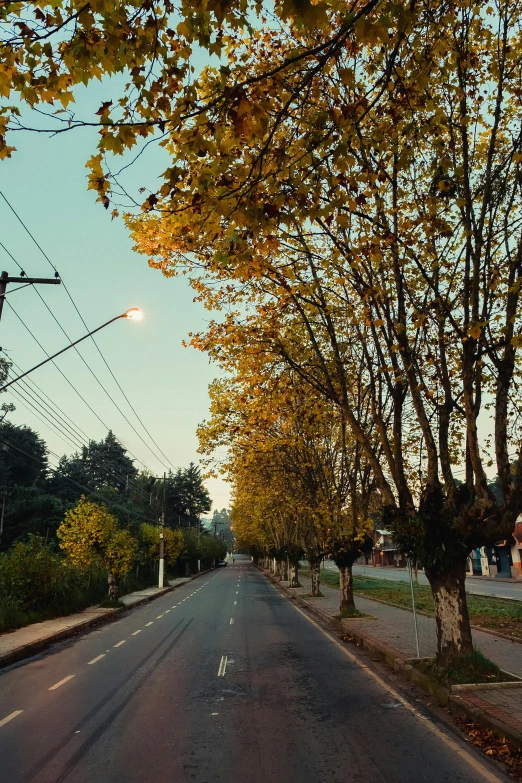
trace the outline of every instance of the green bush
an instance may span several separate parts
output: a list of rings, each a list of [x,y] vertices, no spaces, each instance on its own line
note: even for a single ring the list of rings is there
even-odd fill
[[[38,536],[30,536],[27,540],[16,543],[6,552],[0,555],[0,633],[36,621],[64,615],[78,611],[103,599],[106,593],[106,574],[98,569],[81,569],[76,567],[65,557],[55,551],[53,545]]]

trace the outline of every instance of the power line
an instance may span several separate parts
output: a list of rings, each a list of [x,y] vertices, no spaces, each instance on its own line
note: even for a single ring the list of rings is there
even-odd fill
[[[111,428],[106,424],[69,379],[63,372],[54,360],[51,362],[73,390],[80,398],[107,431],[111,431]],[[42,350],[48,357],[50,356],[46,350],[12,305],[8,302],[6,302],[21,323]],[[126,447],[118,438],[118,442],[130,453],[132,457],[144,467],[147,471],[151,472],[149,468]]]
[[[26,407],[42,421],[42,416],[49,424],[53,429],[75,449],[87,447],[90,451],[91,447],[89,438],[86,443],[72,432],[72,435],[65,431],[62,425],[55,420],[50,419],[45,410],[42,410],[42,404],[32,395],[30,391],[28,393],[36,403],[31,402],[19,389],[12,389],[26,404],[23,406]],[[102,456],[98,455],[98,460],[111,476],[121,482],[126,483],[129,479],[129,474],[124,473],[123,471],[109,462]],[[140,495],[144,500],[149,501],[149,496],[142,490],[138,487],[134,487],[134,491]],[[53,412],[50,410],[51,416],[55,419]]]
[[[132,423],[121,409],[97,376],[79,350],[75,345],[74,348],[76,352],[92,376],[113,404],[145,446],[160,463],[166,468],[169,467],[154,452],[136,429]],[[45,307],[60,329],[65,336],[69,343],[73,342],[39,291],[35,287],[35,291]],[[16,260],[12,254],[7,250],[4,245],[0,243],[3,248],[17,264],[21,270],[20,264]],[[49,356],[39,341],[37,341],[42,350]],[[30,330],[26,327],[35,340],[36,339]],[[20,315],[19,317],[15,310],[15,313],[20,320]],[[103,425],[108,429],[107,425]],[[4,199],[6,198],[1,194]],[[87,329],[89,328],[85,325]]]
[[[78,355],[92,376],[125,420],[145,446],[151,453],[164,467],[169,468],[154,452],[136,429],[132,423],[116,402],[97,376],[79,350],[75,345],[75,350]],[[65,336],[69,343],[72,343],[71,339],[46,302],[38,290],[34,289],[40,299]],[[96,341],[91,336],[91,338],[98,349]],[[87,325],[83,322],[86,329],[88,330]],[[106,364],[104,357],[102,354],[102,358]],[[139,421],[139,416],[135,413],[135,414]],[[107,366],[112,375],[109,365]]]
[[[19,391],[18,394],[20,398],[19,402],[21,403],[24,408],[34,415],[41,421],[45,424],[45,422],[43,418],[37,413],[33,410],[31,408],[28,403],[23,402],[22,399],[25,399],[20,395]],[[61,433],[58,433],[59,437],[70,446],[71,445],[70,441],[66,441],[64,437]]]
[[[39,414],[44,417],[44,419],[50,423],[52,427],[64,437],[72,447],[77,449],[81,444],[76,439],[74,435],[69,432],[58,422],[49,417],[46,411],[41,409],[42,407],[35,397],[31,395],[31,392],[25,389],[23,391],[19,388],[13,390],[14,394],[21,398],[34,409],[38,410]],[[37,408],[30,398],[36,401]]]
[[[53,422],[41,411],[37,408],[18,390],[15,393],[25,402],[21,402],[24,408],[34,415],[45,424],[47,422],[52,428],[56,430],[61,438],[68,441],[68,445],[72,445],[74,448],[78,449],[78,444],[72,443],[68,436],[57,429],[57,425]],[[108,474],[121,483],[126,484],[130,476],[124,473],[119,469],[107,461],[103,456],[96,455],[100,465],[106,469]],[[149,502],[150,498],[143,490],[134,485],[133,490],[144,501]],[[80,443],[79,447],[83,448],[85,444]],[[47,451],[52,454],[46,445]],[[88,447],[90,451],[90,443]]]
[[[53,270],[60,278],[64,289],[83,325],[87,331],[90,331],[79,309],[62,277],[56,267],[7,198],[1,190],[0,195],[44,257]],[[159,452],[166,460],[170,467],[176,469],[173,464],[157,443],[149,431],[136,411],[108,363],[104,356],[95,339],[91,335],[91,339],[104,363],[123,396],[134,414],[151,441]],[[123,416],[143,442],[160,463],[167,467],[163,461],[159,459],[136,431],[134,427],[112,399],[115,405]],[[70,342],[70,339],[59,323],[60,327]],[[38,292],[39,297],[44,301],[40,293]],[[57,320],[52,312],[48,308],[52,315]]]
[[[62,420],[64,424],[68,424],[76,432],[79,437],[89,441],[89,437],[53,400],[31,379],[23,379],[19,382],[25,386],[26,386],[50,409],[55,408],[56,416]],[[21,373],[23,372],[22,368],[9,356],[8,361]]]
[[[68,476],[63,476],[62,478],[84,490],[95,495],[101,496],[103,501],[107,503],[107,500],[100,491],[93,487],[77,481]],[[12,448],[34,461],[38,461],[37,459],[23,450],[8,441],[3,436],[0,437],[0,441],[6,444],[10,448]],[[136,509],[133,513],[141,517],[150,523],[154,524],[156,522],[142,512]],[[128,513],[128,509],[121,505],[111,500],[111,503],[113,507],[121,509],[126,513]],[[59,459],[58,455],[48,449],[48,453]]]

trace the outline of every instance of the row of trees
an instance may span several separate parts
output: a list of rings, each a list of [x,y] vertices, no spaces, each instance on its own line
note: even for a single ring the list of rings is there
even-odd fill
[[[59,547],[53,541],[34,534],[18,540],[6,551],[0,554],[0,632],[48,618],[71,613],[98,602],[108,595],[109,601],[115,601],[120,594],[157,580],[159,551],[160,547],[158,526],[142,522],[133,533],[120,525],[116,517],[103,506],[82,497],[76,505],[68,510],[57,532]],[[209,534],[199,534],[196,530],[164,528],[164,552],[167,570],[182,566],[187,573],[212,567],[217,559],[225,556],[226,548],[222,541]]]
[[[142,523],[157,523],[163,507],[167,527],[200,530],[200,516],[210,510],[211,502],[198,467],[192,463],[187,467],[157,478],[146,471],[139,472],[123,447],[111,431],[99,442],[92,441],[78,453],[62,457],[54,469],[50,469],[46,444],[35,431],[25,426],[17,426],[5,420],[0,425],[0,493],[4,510],[0,549],[6,549],[15,541],[31,533],[53,540],[66,511],[83,495],[107,508],[120,523],[134,535]]]
[[[329,508],[324,489],[303,509],[316,526],[344,529],[346,517],[362,523],[376,493],[382,519],[404,551],[423,563],[434,594],[440,662],[471,653],[472,644],[463,583],[467,551],[509,537],[521,506],[522,462],[520,371],[522,262],[522,125],[521,0],[495,0],[487,7],[462,0],[277,1],[270,9],[270,23],[258,1],[180,2],[173,26],[174,5],[166,0],[153,5],[117,2],[109,15],[104,5],[59,2],[6,5],[1,8],[4,68],[2,95],[13,93],[31,108],[56,99],[67,110],[75,83],[87,83],[106,71],[128,73],[121,95],[98,109],[98,150],[90,162],[90,186],[107,208],[117,181],[109,160],[160,130],[159,142],[172,158],[157,191],[147,193],[141,212],[126,218],[137,248],[167,275],[187,270],[200,299],[222,317],[194,340],[239,381],[238,407],[250,409],[271,383],[282,377],[309,401],[305,410],[323,409],[313,436],[323,445],[322,426],[338,426],[329,447],[342,453],[334,473],[340,488]],[[255,489],[237,456],[241,434],[232,443],[230,470],[244,517],[265,514],[249,503]],[[259,487],[271,486],[265,457],[270,444],[250,450]],[[0,129],[31,127],[16,103],[1,110]],[[220,65],[193,74],[191,53],[196,46],[220,57]],[[83,122],[71,114],[48,119],[54,129],[74,128]],[[492,492],[487,471],[498,474],[499,493]],[[288,502],[285,517],[291,525],[293,502]],[[354,488],[342,496],[349,474]],[[288,492],[293,501],[303,497],[297,489]],[[5,140],[0,155],[14,152]],[[353,523],[348,540],[358,537]]]
[[[159,526],[142,522],[134,535],[118,523],[118,519],[104,507],[82,497],[77,505],[66,512],[64,520],[57,531],[60,547],[73,565],[79,568],[96,568],[108,572],[109,598],[117,598],[119,580],[130,572],[132,566],[141,567],[146,571],[154,570],[158,563],[160,552]],[[185,560],[188,574],[193,565],[202,563],[204,569],[213,567],[216,560],[225,556],[227,547],[214,536],[196,531],[173,529],[165,526],[162,532],[164,543],[164,557],[167,569],[173,566],[181,555]]]
[[[46,443],[29,427],[14,425],[4,419],[0,424],[0,490],[2,497],[0,572],[0,629],[5,630],[50,616],[76,611],[101,599],[108,586],[109,599],[114,600],[121,589],[128,590],[157,582],[160,547],[159,513],[164,509],[164,553],[167,571],[188,574],[214,565],[227,551],[224,542],[201,527],[200,515],[210,509],[210,499],[199,470],[194,464],[159,479],[147,473],[138,472],[126,451],[111,432],[101,441],[91,443],[79,453],[60,459],[56,468],[50,470]]]

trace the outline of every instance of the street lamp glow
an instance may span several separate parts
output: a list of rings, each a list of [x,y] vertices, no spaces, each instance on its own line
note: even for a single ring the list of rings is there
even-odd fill
[[[140,308],[131,308],[124,313],[125,317],[130,319],[137,320],[141,320],[143,317],[143,313],[138,309]]]
[[[125,318],[139,320],[143,317],[141,311],[137,308],[131,308],[125,312],[116,316],[90,332],[53,354],[30,369],[24,372],[17,377],[12,379],[0,387],[1,392],[28,375],[48,362],[53,360],[62,354],[116,321]]]

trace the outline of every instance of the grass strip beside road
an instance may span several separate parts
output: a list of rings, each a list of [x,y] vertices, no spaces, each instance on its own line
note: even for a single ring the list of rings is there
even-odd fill
[[[498,598],[485,597],[468,594],[467,600],[471,623],[488,630],[513,636],[522,640],[522,605],[515,602]],[[388,580],[365,576],[354,576],[354,592],[370,599],[374,598],[380,601],[411,610],[411,591],[409,582],[392,582]],[[433,597],[429,586],[414,584],[414,592],[417,609],[434,615]],[[339,588],[339,574],[333,571],[321,570],[321,582],[332,587]],[[309,577],[309,570],[303,569],[299,572],[305,577]]]

